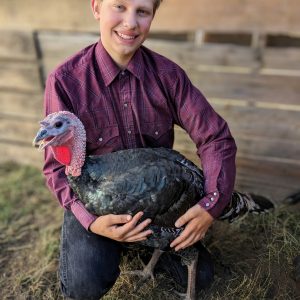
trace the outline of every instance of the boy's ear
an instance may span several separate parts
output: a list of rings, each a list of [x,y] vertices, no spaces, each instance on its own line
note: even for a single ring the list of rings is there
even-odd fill
[[[100,8],[101,4],[98,4],[102,1],[100,0],[91,0],[91,5],[93,14],[95,19],[98,20],[100,19]]]

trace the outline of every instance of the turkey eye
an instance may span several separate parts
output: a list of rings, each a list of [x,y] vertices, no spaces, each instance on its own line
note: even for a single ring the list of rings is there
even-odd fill
[[[63,123],[61,122],[56,122],[54,125],[55,128],[58,128],[62,127]]]

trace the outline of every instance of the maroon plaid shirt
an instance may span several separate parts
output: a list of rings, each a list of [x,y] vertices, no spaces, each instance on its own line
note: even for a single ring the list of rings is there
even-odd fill
[[[197,153],[200,157],[205,177],[205,187],[206,195],[203,199],[199,199],[199,204],[215,218],[220,215],[223,209],[229,201],[233,189],[235,177],[235,162],[236,146],[226,123],[212,108],[198,89],[194,87],[183,70],[174,63],[162,56],[149,50],[143,46],[135,53],[126,70],[122,71],[115,63],[99,42],[84,49],[72,57],[50,74],[47,81],[45,95],[45,115],[61,110],[67,110],[76,114],[82,120],[87,132],[87,154],[102,154],[123,149],[142,147],[163,147],[172,148],[174,139],[174,124],[178,124],[187,131],[197,147]],[[97,218],[86,210],[84,206],[73,193],[68,184],[63,167],[54,159],[50,150],[46,150],[45,157],[44,173],[49,187],[58,199],[61,205],[67,209],[71,209],[76,217],[86,229]]]

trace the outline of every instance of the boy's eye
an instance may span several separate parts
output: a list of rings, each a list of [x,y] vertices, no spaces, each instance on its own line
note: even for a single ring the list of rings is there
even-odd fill
[[[123,5],[119,5],[118,4],[114,5],[115,9],[120,11],[124,10],[124,6]]]
[[[139,9],[138,12],[140,15],[149,15],[149,12],[145,10],[141,9]]]

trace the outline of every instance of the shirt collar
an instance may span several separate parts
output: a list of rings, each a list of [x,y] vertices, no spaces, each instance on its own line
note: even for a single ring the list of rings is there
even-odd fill
[[[102,77],[106,86],[110,85],[122,70],[113,60],[103,46],[100,39],[96,47],[96,57]],[[142,51],[139,47],[136,52],[130,61],[126,69],[132,73],[136,77],[140,80],[143,80],[144,76],[144,72],[143,68],[144,66],[143,62]]]
[[[144,77],[145,66],[144,64],[142,52],[142,47],[139,47],[128,64],[127,69],[129,71],[136,77],[140,80],[143,81]]]

